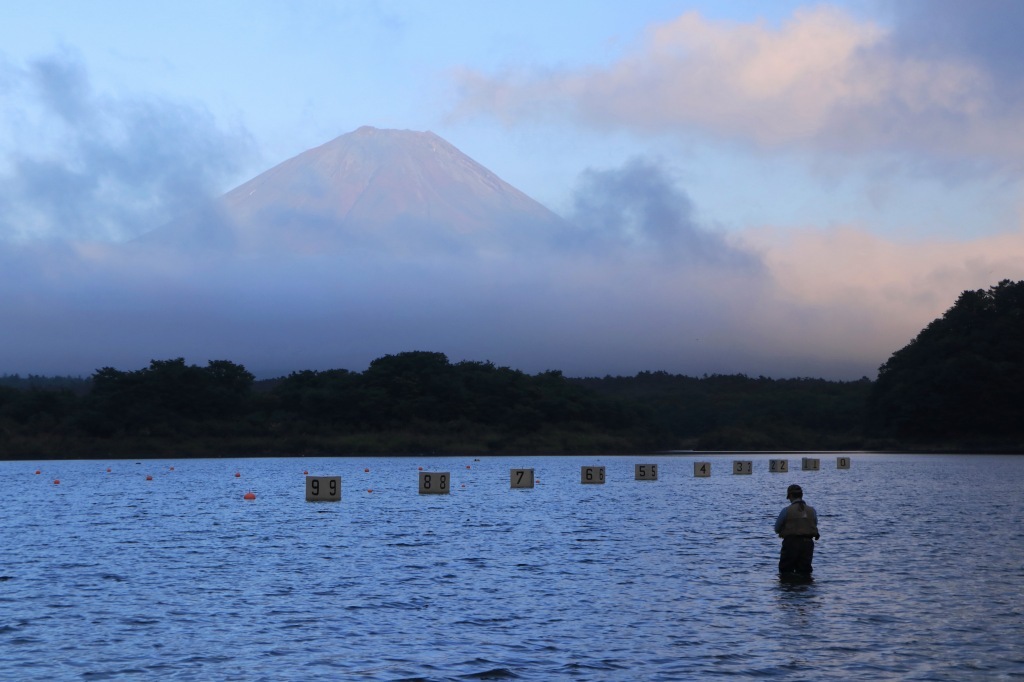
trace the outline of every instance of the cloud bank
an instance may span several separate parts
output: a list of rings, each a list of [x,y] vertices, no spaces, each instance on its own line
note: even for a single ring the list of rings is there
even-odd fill
[[[908,155],[922,163],[981,165],[1018,170],[1024,146],[1024,120],[1019,107],[1024,71],[1007,66],[1019,63],[1018,49],[1009,63],[1001,57],[1024,26],[1024,13],[1013,3],[917,3],[908,3],[893,28],[857,18],[827,4],[797,11],[784,25],[711,21],[694,11],[652,28],[633,51],[612,65],[572,70],[549,69],[485,73],[468,69],[457,74],[462,98],[456,109],[458,116],[493,115],[509,124],[540,118],[567,119],[601,129],[625,129],[645,133],[703,134],[768,150],[795,149],[844,154]],[[988,42],[994,26],[1002,40]],[[948,40],[933,38],[935,28]]]
[[[1005,277],[1024,278],[1024,235],[1005,235],[969,243],[893,243],[852,228],[834,231],[766,229],[728,237],[702,226],[685,192],[676,186],[666,168],[649,159],[633,159],[620,168],[586,170],[576,193],[578,235],[517,250],[395,252],[386,240],[373,248],[309,255],[274,253],[235,255],[223,251],[127,245],[38,242],[0,246],[1,372],[86,375],[105,365],[132,370],[159,359],[183,356],[191,363],[223,358],[242,363],[263,378],[301,369],[364,368],[377,356],[409,350],[440,350],[453,359],[487,360],[532,372],[557,368],[574,377],[658,370],[694,375],[720,373],[853,379],[874,374],[878,366],[953,302],[962,289],[984,287]]]

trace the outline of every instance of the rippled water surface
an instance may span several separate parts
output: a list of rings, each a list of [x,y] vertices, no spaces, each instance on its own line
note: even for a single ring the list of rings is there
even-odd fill
[[[836,470],[835,455],[821,455],[821,472],[801,472],[795,456],[788,474],[768,474],[768,455],[702,457],[714,465],[710,479],[693,478],[693,457],[401,458],[0,462],[0,679],[339,680],[679,680],[733,677],[822,680],[1024,680],[1024,457],[853,455],[850,471]],[[813,584],[785,585],[775,576],[779,544],[771,529],[789,483],[800,483],[821,521]],[[341,503],[306,503],[303,471],[343,478]],[[417,495],[417,469],[452,472],[450,496]],[[510,467],[534,467],[539,481],[533,490],[509,489]],[[580,466],[606,465],[605,485],[580,485]],[[633,464],[658,461],[660,481],[633,481]],[[731,459],[754,459],[753,476],[731,476]]]

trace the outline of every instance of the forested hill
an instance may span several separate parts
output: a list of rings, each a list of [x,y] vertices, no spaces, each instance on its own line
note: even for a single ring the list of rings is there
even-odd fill
[[[0,387],[0,457],[81,457],[119,455],[256,455],[552,452],[629,452],[691,448],[847,448],[860,446],[863,409],[870,382],[752,379],[741,376],[716,376],[697,379],[660,373],[601,379],[569,379],[556,370],[533,375],[483,362],[451,362],[441,353],[409,352],[377,358],[364,373],[341,370],[296,372],[272,381],[257,382],[243,366],[227,361],[212,361],[206,366],[187,365],[182,359],[155,361],[136,371],[103,368],[91,376],[87,393],[78,386],[52,388],[42,383]]]
[[[1024,443],[1024,281],[1004,280],[986,290],[964,291],[950,309],[920,332],[908,345],[894,353],[881,367],[869,399],[867,428],[871,434],[900,442],[924,444],[956,442],[967,448],[979,444],[1020,450]]]
[[[681,447],[697,449],[860,449],[867,445],[864,433],[864,406],[872,384],[867,378],[852,382],[839,382],[808,378],[790,379],[751,378],[744,375],[715,375],[697,378],[660,372],[643,372],[633,377],[610,377],[572,380],[580,385],[604,395],[638,405],[655,428]]]

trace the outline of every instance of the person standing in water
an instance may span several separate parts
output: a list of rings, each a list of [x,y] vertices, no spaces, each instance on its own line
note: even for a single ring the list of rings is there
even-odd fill
[[[787,488],[787,498],[791,503],[782,510],[776,520],[774,530],[783,539],[779,562],[779,575],[795,574],[810,577],[813,570],[812,564],[814,548],[814,541],[820,538],[817,526],[817,517],[815,509],[803,502],[801,486],[793,484]]]

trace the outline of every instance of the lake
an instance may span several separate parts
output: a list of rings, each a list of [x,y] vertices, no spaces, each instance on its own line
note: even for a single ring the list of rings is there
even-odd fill
[[[756,454],[590,457],[200,459],[0,462],[0,680],[680,680],[737,677],[789,680],[1024,680],[1024,457],[850,454],[850,470],[836,469],[836,453],[820,453],[821,471],[800,471],[800,455]],[[813,583],[780,583],[776,571],[780,542],[771,529],[790,483],[799,483],[820,517]],[[342,502],[305,502],[305,473],[342,476]],[[419,470],[450,473],[450,495],[418,495]],[[510,468],[533,467],[538,481],[533,489],[510,489]],[[605,484],[581,485],[583,465],[605,466]],[[634,463],[658,463],[658,481],[634,481]],[[735,459],[753,461],[752,475],[731,475]],[[711,477],[694,478],[694,461],[711,462]],[[772,459],[789,459],[789,473],[768,473]]]

